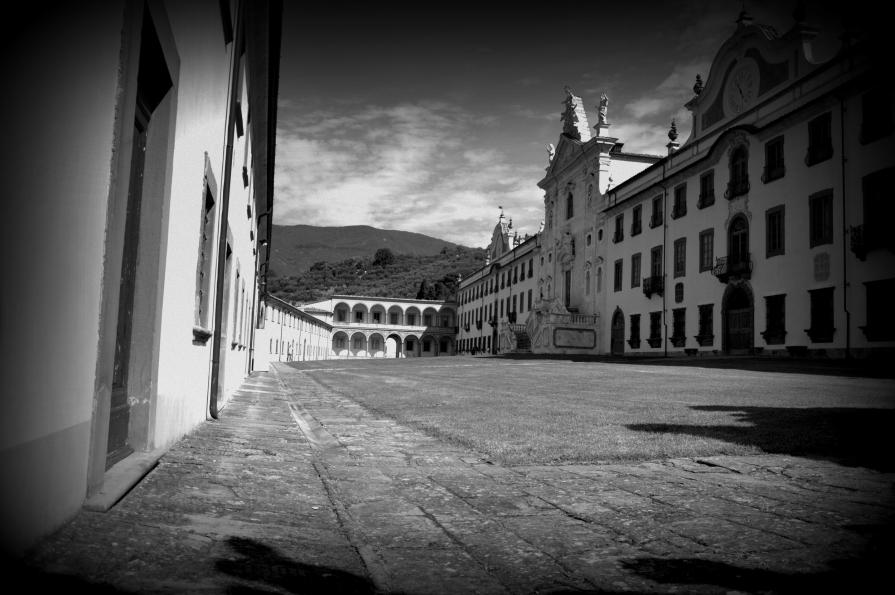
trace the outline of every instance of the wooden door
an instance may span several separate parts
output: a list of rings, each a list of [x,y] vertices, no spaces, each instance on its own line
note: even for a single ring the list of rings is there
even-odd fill
[[[134,451],[128,443],[129,418],[128,385],[133,325],[133,310],[138,257],[140,218],[146,145],[146,133],[149,115],[138,101],[134,126],[134,136],[125,225],[125,233],[120,281],[115,351],[113,369],[106,465],[107,469]]]
[[[616,311],[612,319],[611,338],[611,355],[624,355],[624,343],[625,325],[624,316],[621,311]]]

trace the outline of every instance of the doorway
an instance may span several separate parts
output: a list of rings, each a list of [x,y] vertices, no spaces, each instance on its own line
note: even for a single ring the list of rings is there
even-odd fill
[[[752,352],[754,337],[754,306],[752,293],[747,284],[728,285],[723,300],[723,306],[722,320],[725,326],[723,335],[724,343],[723,348],[726,353],[733,355],[748,354]]]
[[[611,335],[611,355],[616,356],[624,355],[624,346],[625,324],[623,312],[617,307],[612,318]]]

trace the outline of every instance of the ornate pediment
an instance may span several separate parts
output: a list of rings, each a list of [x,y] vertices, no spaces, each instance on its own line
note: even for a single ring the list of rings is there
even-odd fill
[[[553,176],[563,170],[578,159],[583,159],[583,143],[570,139],[565,136],[561,136],[553,158],[550,163],[547,169],[547,177]]]

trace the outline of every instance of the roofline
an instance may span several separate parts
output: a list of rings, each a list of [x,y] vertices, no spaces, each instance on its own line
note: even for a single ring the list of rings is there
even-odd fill
[[[270,294],[264,294],[263,298],[265,302],[272,301],[277,305],[283,306],[291,311],[291,313],[298,315],[301,318],[307,320],[312,320],[332,330],[333,326],[320,319],[277,297]]]

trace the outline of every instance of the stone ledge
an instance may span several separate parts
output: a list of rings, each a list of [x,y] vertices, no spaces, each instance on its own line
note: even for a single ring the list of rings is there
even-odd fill
[[[167,449],[158,449],[148,452],[136,452],[115,464],[104,475],[102,489],[85,500],[83,509],[99,512],[107,512],[153,469]]]

